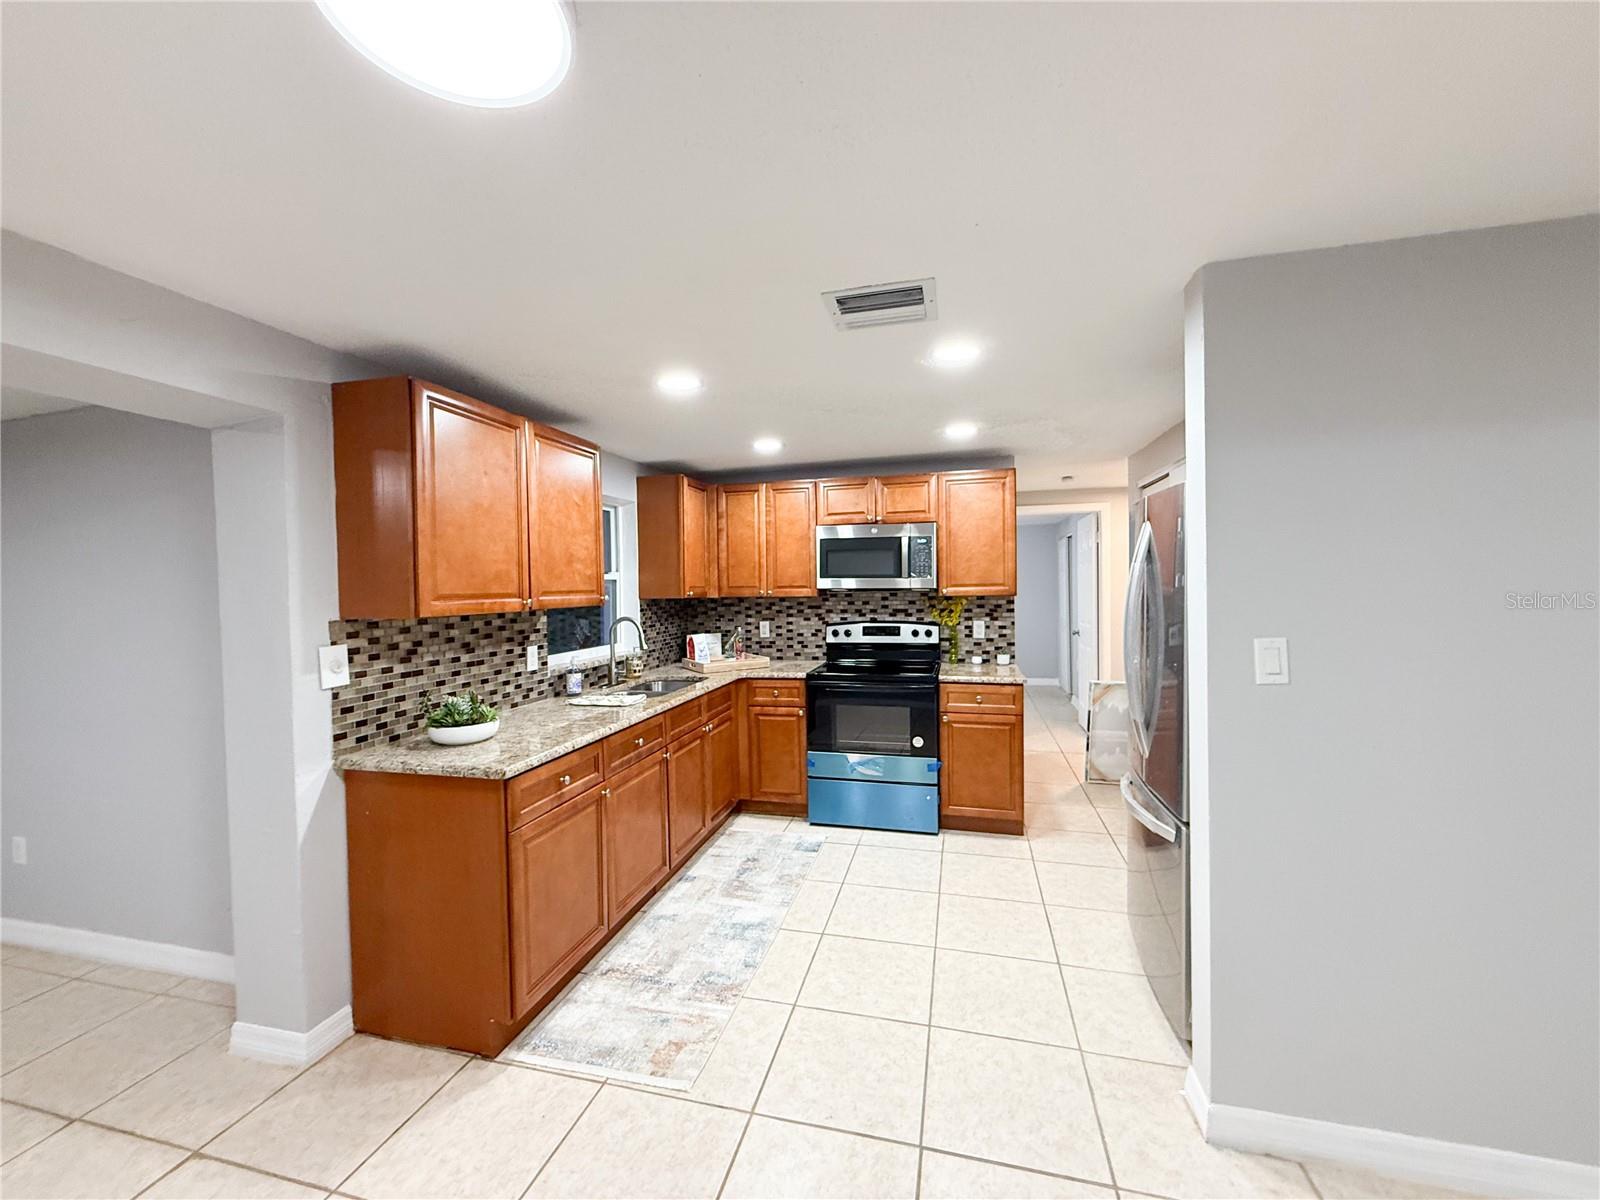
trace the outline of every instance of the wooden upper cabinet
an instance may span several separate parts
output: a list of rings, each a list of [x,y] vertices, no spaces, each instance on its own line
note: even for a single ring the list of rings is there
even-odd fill
[[[720,596],[756,596],[765,594],[765,557],[764,484],[725,484],[718,487],[718,587]]]
[[[815,505],[813,485],[809,480],[762,484],[765,515],[764,564],[764,590],[768,596],[812,596],[817,594],[816,576]]]
[[[877,520],[877,479],[868,477],[819,480],[815,483],[816,509],[815,523],[821,525],[871,523]]]
[[[712,488],[684,475],[641,476],[637,482],[639,565],[639,595],[645,599],[700,598],[712,594],[716,540]]]
[[[817,509],[815,523],[821,525],[877,523],[892,524],[933,522],[939,519],[939,475],[932,473],[885,477],[862,477],[818,480],[815,486]]]
[[[604,602],[600,468],[600,449],[592,443],[530,421],[525,427],[528,452],[529,596],[535,608],[597,606]]]
[[[888,524],[936,522],[939,518],[939,476],[931,473],[878,478],[878,498],[877,521]]]
[[[525,468],[523,419],[460,394],[403,376],[335,384],[332,388],[336,511],[339,549],[340,616],[371,619],[513,611],[525,608],[527,563]]]
[[[1016,590],[1016,485],[1014,469],[946,472],[940,475],[938,554],[939,591],[948,595],[1014,595]]]

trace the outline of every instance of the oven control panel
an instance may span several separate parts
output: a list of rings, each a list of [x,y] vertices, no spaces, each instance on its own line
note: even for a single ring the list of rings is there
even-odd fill
[[[932,623],[898,622],[857,622],[853,623],[830,624],[826,628],[826,641],[830,644],[937,645],[939,638],[939,625]]]

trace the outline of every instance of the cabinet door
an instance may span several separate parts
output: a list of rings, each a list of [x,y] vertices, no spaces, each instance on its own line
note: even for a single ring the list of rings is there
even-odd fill
[[[669,872],[667,784],[666,759],[659,753],[614,776],[601,791],[604,799],[608,911],[609,925],[615,929]]]
[[[1014,595],[1016,590],[1016,498],[1014,469],[951,472],[941,475],[940,501],[941,517],[938,541],[939,590],[946,595]]]
[[[740,757],[739,740],[733,709],[711,718],[707,741],[711,780],[709,800],[709,822],[718,822],[732,809],[738,798]]]
[[[810,481],[764,484],[766,594],[777,596],[816,596],[816,567],[814,490]]]
[[[413,383],[414,464],[417,612],[423,616],[515,611],[525,608],[527,555],[523,420],[472,399],[426,385]]]
[[[949,816],[1021,822],[1023,817],[1022,758],[1022,718],[1018,715],[997,715],[948,712],[941,715],[940,740],[941,776],[941,814]]]
[[[930,473],[878,478],[878,521],[888,524],[934,522],[938,520],[938,476]]]
[[[816,523],[824,525],[870,523],[877,520],[877,482],[871,478],[820,479],[816,485],[817,504]]]
[[[706,825],[709,807],[709,762],[707,736],[701,727],[672,743],[666,753],[671,865],[675,870],[698,844]]]
[[[764,594],[764,528],[762,508],[762,484],[739,484],[718,486],[719,592],[721,596],[754,596]]]
[[[510,833],[507,844],[510,910],[512,1013],[523,1014],[552,990],[588,951],[604,940],[607,930],[604,842],[601,791],[598,786]]]
[[[709,567],[715,556],[715,526],[711,518],[711,491],[706,485],[684,477],[681,498],[683,596],[688,597],[704,597],[710,594],[711,574]]]
[[[750,769],[751,773],[750,800],[803,802],[806,794],[806,774],[805,753],[806,717],[804,708],[785,707],[779,708],[752,706],[749,710]]]
[[[598,448],[587,442],[530,422],[527,427],[530,597],[535,608],[595,606],[603,603],[602,515]]]

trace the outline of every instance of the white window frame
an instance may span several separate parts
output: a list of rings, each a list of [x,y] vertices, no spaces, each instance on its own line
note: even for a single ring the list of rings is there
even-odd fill
[[[637,593],[636,514],[632,503],[603,496],[602,521],[611,525],[613,570],[603,573],[602,589],[608,581],[616,584],[615,615],[639,619],[639,606]],[[547,658],[547,675],[553,675],[610,661],[609,645],[593,647],[551,654]],[[619,653],[635,649],[637,645],[631,630],[625,630],[619,645]]]

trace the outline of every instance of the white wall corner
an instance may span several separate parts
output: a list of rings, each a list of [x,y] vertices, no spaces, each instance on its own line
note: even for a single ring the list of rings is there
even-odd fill
[[[305,1033],[236,1021],[232,1026],[229,1050],[236,1056],[274,1064],[308,1068],[354,1034],[352,1009],[347,1004]]]
[[[6,943],[111,963],[226,983],[234,982],[234,958],[229,954],[7,917],[0,921],[0,935]]]
[[[1372,1170],[1381,1174],[1471,1193],[1525,1197],[1591,1198],[1600,1195],[1600,1167],[1515,1152],[1208,1102],[1192,1067],[1186,1076],[1184,1095],[1194,1110],[1209,1144],[1232,1149],[1296,1159],[1322,1159]]]

